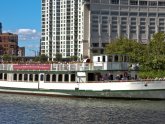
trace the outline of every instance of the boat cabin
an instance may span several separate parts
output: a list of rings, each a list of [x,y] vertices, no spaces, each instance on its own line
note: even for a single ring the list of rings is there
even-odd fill
[[[111,70],[115,71],[116,70],[121,70],[119,71],[124,70],[128,70],[128,62],[129,58],[128,55],[122,54],[114,54],[110,55],[103,55],[93,56],[93,59],[94,67],[99,69],[106,70]]]
[[[124,54],[114,54],[110,55],[97,55],[93,56],[92,62],[93,68],[91,70],[93,71],[87,72],[89,71],[85,72],[77,73],[77,78],[78,82],[82,82],[97,81],[103,81],[120,80],[124,80],[137,79],[137,72],[135,71],[130,71],[129,66],[129,59],[128,55]],[[83,69],[89,65],[85,62],[81,65],[83,65]]]

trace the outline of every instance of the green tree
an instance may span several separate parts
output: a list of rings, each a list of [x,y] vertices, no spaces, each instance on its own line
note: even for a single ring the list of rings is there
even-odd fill
[[[7,54],[4,54],[2,57],[4,62],[9,62],[11,60],[11,56]]]
[[[43,63],[48,61],[48,57],[45,55],[43,54],[39,56],[39,60],[42,64]]]
[[[164,43],[165,39],[165,34],[161,32],[157,32],[159,33],[154,34],[150,42],[149,43],[149,48],[148,46],[149,52],[150,53],[152,53],[150,55],[154,56],[159,57],[159,55],[164,55],[165,53],[165,41]]]
[[[62,54],[58,53],[56,55],[56,60],[58,61],[62,61]]]
[[[73,61],[74,61],[78,60],[78,56],[72,56],[69,58]]]
[[[146,63],[148,63],[145,65],[147,65],[149,69],[162,70],[164,70],[165,68],[165,34],[161,32],[157,32],[159,33],[155,33],[152,38],[148,45],[147,50],[148,48],[148,52],[147,55],[148,55]]]
[[[146,51],[146,49],[145,45],[141,44],[134,40],[131,40],[127,38],[123,37],[119,38],[113,41],[108,45],[107,45],[105,49],[107,55],[108,54],[128,54],[130,58],[130,61],[133,62],[143,62],[144,60],[144,58],[142,56],[144,55],[144,51]]]
[[[121,54],[128,54],[130,58],[130,62],[136,62],[140,64],[143,70],[164,70],[165,68],[165,34],[161,32],[157,33],[155,33],[152,38],[150,42],[149,43],[145,45],[140,43],[136,41],[125,38],[122,37],[117,39],[113,41],[108,45],[107,45],[106,49],[106,53],[108,54],[112,54],[116,53]]]

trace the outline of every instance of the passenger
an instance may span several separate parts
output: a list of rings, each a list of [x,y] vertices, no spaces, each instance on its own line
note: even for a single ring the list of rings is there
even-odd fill
[[[103,78],[105,82],[106,81],[108,80],[108,75],[106,73]]]
[[[128,78],[127,77],[123,77],[122,80],[128,80]]]
[[[103,78],[103,81],[105,81],[109,78],[108,77],[106,73],[102,78]]]
[[[103,79],[101,73],[99,76],[99,81],[102,81]]]
[[[99,77],[99,81],[103,81],[104,79],[103,80],[103,75],[100,74]]]
[[[115,78],[116,80],[120,80],[120,76],[118,74]]]
[[[108,74],[108,79],[109,81],[113,80],[111,76],[111,73]]]

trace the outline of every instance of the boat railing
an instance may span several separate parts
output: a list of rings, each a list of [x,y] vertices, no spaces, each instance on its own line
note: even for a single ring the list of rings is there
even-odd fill
[[[43,71],[41,70],[48,71],[80,71],[95,70],[104,70],[104,67],[102,66],[98,68],[99,67],[95,67],[93,63],[59,63],[57,64],[0,64],[0,70],[6,70],[11,71],[15,70],[14,71],[20,70],[33,71],[31,70],[36,71]]]
[[[13,70],[13,68],[12,64],[0,64],[0,70]]]
[[[45,64],[0,64],[0,70],[6,70],[13,71],[11,70],[18,71],[16,70],[37,71],[43,71],[41,70],[48,71],[80,71],[97,70],[124,70],[122,69],[126,70],[127,68],[127,66],[125,66],[123,67],[122,63],[115,63],[117,64],[111,63],[100,63],[96,65],[96,63],[88,63],[80,62],[77,62],[73,63],[61,63]],[[126,65],[125,62],[124,65]]]
[[[94,70],[98,70],[96,67],[94,67],[93,63],[74,63],[72,64],[52,64],[52,71],[79,71]],[[103,70],[103,65],[101,68],[98,69],[100,70]]]

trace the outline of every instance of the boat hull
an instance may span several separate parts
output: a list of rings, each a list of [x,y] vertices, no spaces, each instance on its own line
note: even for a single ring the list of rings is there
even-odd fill
[[[100,83],[50,83],[38,83],[18,82],[0,82],[0,92],[3,93],[21,94],[34,95],[52,96],[69,97],[76,97],[97,98],[103,98],[132,99],[158,99],[162,100],[163,98],[165,101],[165,83],[163,82],[151,82],[146,85],[144,82],[118,82],[112,83],[114,82]]]

